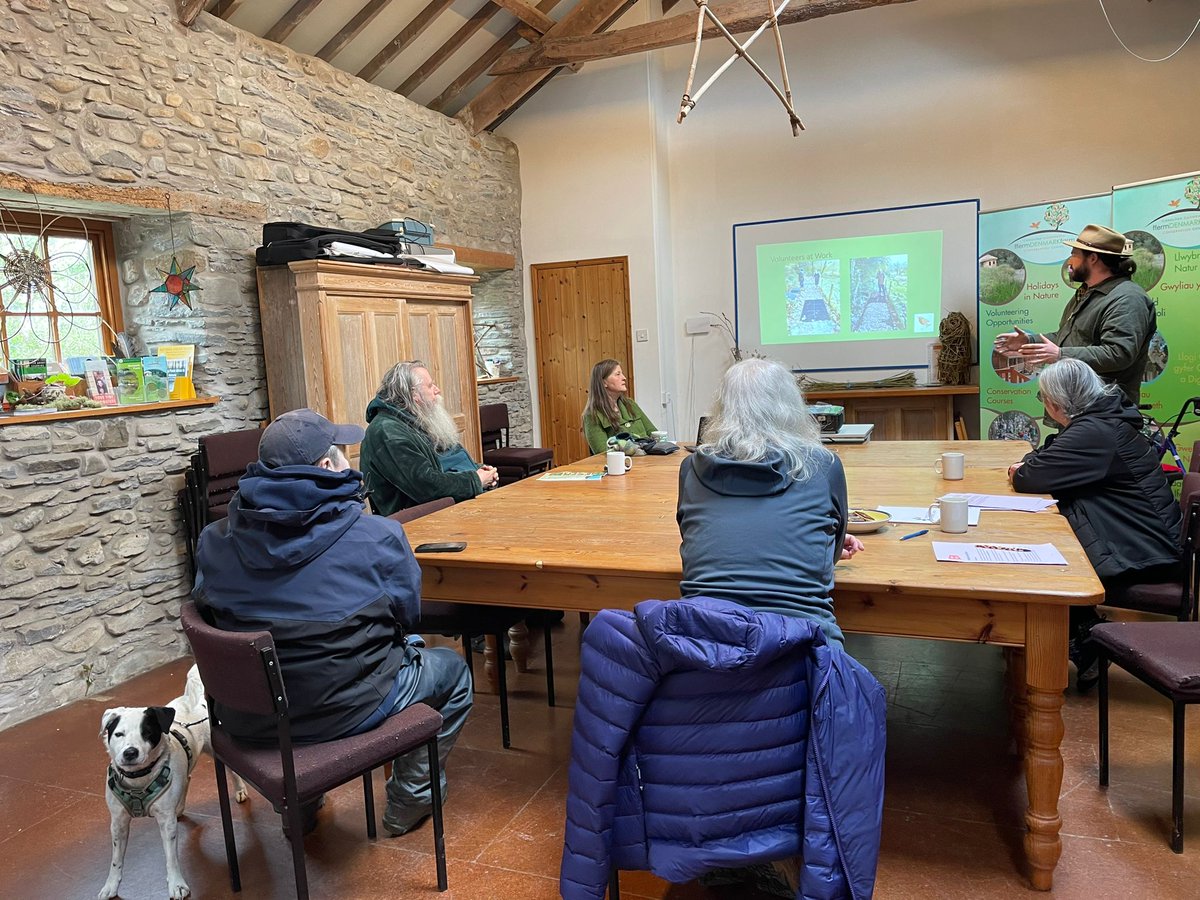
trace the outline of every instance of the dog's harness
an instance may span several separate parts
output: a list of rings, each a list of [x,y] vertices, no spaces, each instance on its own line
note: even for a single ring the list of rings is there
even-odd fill
[[[145,777],[152,770],[154,765],[134,772],[122,772],[112,763],[108,768],[108,786],[114,796],[133,818],[150,816],[149,808],[170,784],[172,776],[169,759],[165,759],[156,777],[147,785],[141,788],[134,787],[126,783],[125,779]],[[194,753],[185,733],[173,728],[170,733],[180,744],[186,755],[189,773],[194,764]]]

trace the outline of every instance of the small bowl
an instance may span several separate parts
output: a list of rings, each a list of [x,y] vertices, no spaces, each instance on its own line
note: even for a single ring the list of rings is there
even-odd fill
[[[891,517],[888,513],[874,509],[851,509],[848,514],[847,531],[852,534],[865,534],[877,531],[890,521]]]

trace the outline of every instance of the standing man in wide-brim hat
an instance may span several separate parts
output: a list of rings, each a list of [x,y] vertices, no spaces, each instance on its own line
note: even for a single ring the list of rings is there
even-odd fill
[[[995,342],[996,349],[1019,354],[1032,363],[1045,366],[1062,358],[1078,358],[1096,371],[1106,382],[1118,385],[1131,403],[1139,404],[1141,384],[1148,357],[1149,345],[1158,325],[1155,306],[1144,290],[1130,279],[1137,266],[1132,259],[1132,243],[1123,234],[1102,226],[1091,224],[1085,227],[1076,240],[1062,242],[1072,249],[1068,262],[1070,279],[1081,284],[1064,309],[1058,330],[1043,334],[1027,333],[1020,329],[998,336]]]

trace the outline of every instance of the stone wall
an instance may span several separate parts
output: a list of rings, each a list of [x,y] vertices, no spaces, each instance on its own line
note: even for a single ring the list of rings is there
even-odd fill
[[[203,214],[131,215],[116,228],[126,326],[139,348],[161,340],[197,344],[196,388],[223,400],[209,409],[0,428],[0,728],[105,687],[179,655],[178,606],[190,589],[174,496],[198,436],[257,423],[267,414],[252,256],[261,224],[237,213],[259,203],[266,220],[294,220],[359,229],[408,214],[434,223],[439,237],[451,243],[510,252],[518,258],[517,272],[490,277],[477,305],[480,319],[503,322],[488,346],[511,357],[520,382],[502,387],[517,422],[528,428],[530,403],[521,298],[518,158],[512,143],[490,135],[472,136],[457,123],[315,60],[255,38],[204,13],[190,32],[178,25],[176,0],[6,0],[0,22],[0,172],[45,181],[134,189],[155,188],[211,199]],[[162,295],[148,296],[174,251],[202,288],[191,306],[168,310]]]

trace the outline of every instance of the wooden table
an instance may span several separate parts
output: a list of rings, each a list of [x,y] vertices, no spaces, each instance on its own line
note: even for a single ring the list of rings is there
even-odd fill
[[[1099,603],[1104,592],[1064,517],[1049,512],[1037,514],[985,511],[970,535],[939,535],[899,542],[913,526],[889,526],[863,538],[866,550],[836,567],[835,610],[842,629],[854,632],[988,643],[1007,647],[1014,733],[1024,752],[1028,795],[1026,849],[1033,887],[1048,891],[1061,850],[1058,800],[1062,778],[1062,693],[1067,683],[1068,606]],[[675,511],[680,454],[636,459],[630,474],[594,482],[546,482],[531,478],[406,525],[410,542],[465,540],[470,545],[463,553],[421,557],[425,597],[442,600],[482,602],[585,611],[632,607],[643,599],[677,597],[681,568]],[[1010,493],[1005,470],[1029,449],[1024,442],[908,441],[837,447],[847,473],[851,506],[924,505],[946,492]],[[929,543],[934,538],[1056,544],[1068,566],[1011,566],[935,563]],[[946,482],[932,470],[933,461],[946,449],[966,452],[966,478]],[[564,468],[600,472],[603,458],[596,456]]]

